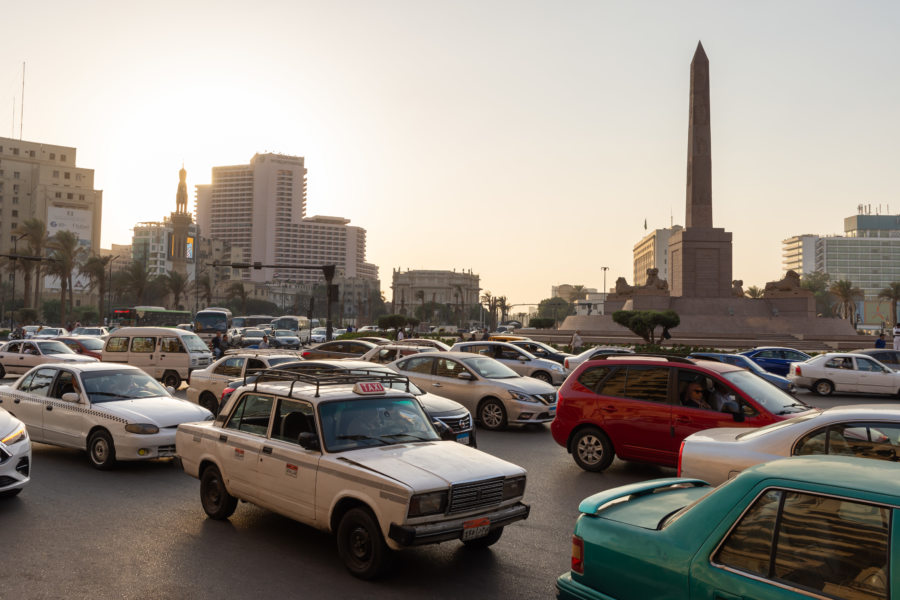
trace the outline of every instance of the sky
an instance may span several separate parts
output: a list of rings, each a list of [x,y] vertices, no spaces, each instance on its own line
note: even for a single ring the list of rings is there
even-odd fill
[[[782,278],[782,240],[796,234],[842,234],[844,220],[864,204],[875,214],[900,214],[900,3],[892,1],[760,0],[754,2],[526,0],[389,1],[161,0],[150,3],[50,0],[6,3],[0,47],[0,136],[77,147],[77,166],[95,170],[95,188],[103,190],[102,247],[130,243],[134,223],[160,220],[174,209],[179,168],[186,167],[192,207],[195,185],[210,183],[212,166],[247,164],[255,153],[273,152],[305,157],[308,174],[307,215],[340,216],[367,230],[367,261],[376,264],[388,300],[393,269],[473,270],[483,289],[514,304],[538,303],[560,283],[611,288],[619,275],[633,283],[633,246],[651,230],[684,223],[690,62],[700,40],[710,61],[714,226],[733,232],[733,276],[747,287]]]

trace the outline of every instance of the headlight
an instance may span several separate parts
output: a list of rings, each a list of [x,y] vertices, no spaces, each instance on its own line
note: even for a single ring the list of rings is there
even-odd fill
[[[12,445],[17,443],[28,439],[27,431],[23,425],[15,430],[4,438],[0,439],[0,443],[8,445]]]
[[[159,427],[153,424],[139,423],[132,424],[127,424],[124,429],[128,432],[138,434],[155,434],[159,432]]]
[[[518,476],[520,477],[509,478],[504,481],[503,490],[503,500],[507,500],[522,496],[525,490],[526,480],[526,476]]]
[[[529,395],[514,391],[515,390],[508,390],[511,399],[530,402],[534,402],[534,399],[529,396]]]
[[[560,365],[555,363],[555,364],[550,367],[554,371],[563,373],[564,372],[565,372],[564,368]]]
[[[426,515],[444,513],[447,503],[448,491],[441,491],[415,495],[411,497],[408,513],[408,517],[412,518]]]

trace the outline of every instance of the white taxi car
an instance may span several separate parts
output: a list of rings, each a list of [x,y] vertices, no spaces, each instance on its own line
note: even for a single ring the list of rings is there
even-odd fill
[[[335,533],[339,553],[350,573],[365,580],[376,576],[386,567],[395,549],[456,539],[471,547],[486,547],[498,541],[505,525],[527,518],[530,508],[522,502],[527,476],[523,468],[456,442],[443,441],[413,395],[390,387],[407,379],[396,375],[307,374],[269,372],[235,391],[214,423],[181,424],[176,435],[177,454],[186,473],[201,480],[200,501],[209,518],[226,519],[234,512],[239,498],[322,530]]]
[[[5,378],[9,374],[22,374],[37,365],[50,362],[93,363],[97,362],[96,358],[78,354],[58,340],[33,339],[35,340],[22,340],[9,342],[0,347],[0,378]]]
[[[171,457],[175,455],[175,429],[181,422],[212,420],[212,414],[202,407],[173,397],[154,379],[137,367],[96,362],[83,365],[56,363],[35,367],[10,386],[0,386],[0,408],[4,408],[25,424],[32,441],[86,450],[92,465],[101,470],[112,468],[116,462]]]
[[[228,351],[224,356],[205,368],[192,371],[189,376],[189,385],[186,394],[188,400],[209,410],[215,415],[218,411],[222,392],[230,381],[237,379],[241,379],[250,374],[286,363],[301,361],[299,353],[293,354],[281,352],[274,350],[259,350],[257,351]]]
[[[0,498],[10,497],[18,494],[30,479],[31,453],[31,445],[25,425],[6,410],[0,407]]]

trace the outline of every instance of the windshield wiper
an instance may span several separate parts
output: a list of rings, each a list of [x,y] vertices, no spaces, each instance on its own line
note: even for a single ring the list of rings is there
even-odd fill
[[[409,437],[421,441],[430,441],[428,438],[423,437],[409,433],[398,433],[394,434],[389,434],[378,437],[388,438],[405,437]]]
[[[388,445],[388,443],[376,437],[369,436],[365,435],[357,434],[355,435],[347,435],[337,436],[337,440],[351,440],[356,441],[369,440],[373,440],[379,442],[383,445]]]

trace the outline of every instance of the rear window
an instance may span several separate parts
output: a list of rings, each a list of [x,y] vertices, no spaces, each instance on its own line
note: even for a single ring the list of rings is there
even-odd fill
[[[608,396],[663,403],[668,402],[668,382],[670,370],[668,367],[662,367],[643,365],[632,365],[619,368],[605,379],[596,389],[597,393]]]
[[[129,338],[125,337],[110,337],[106,345],[106,352],[127,352],[128,348]]]

